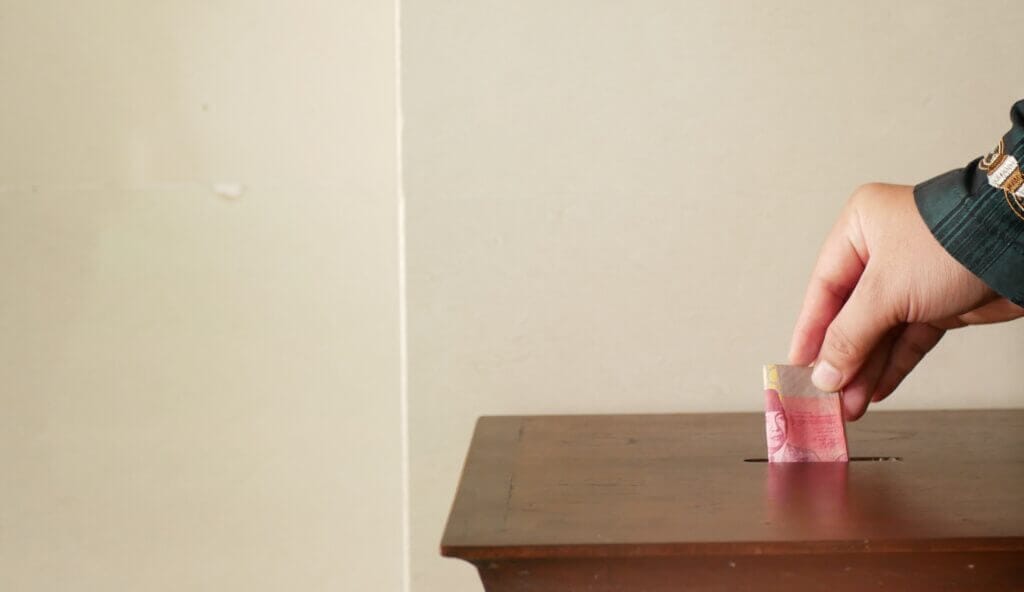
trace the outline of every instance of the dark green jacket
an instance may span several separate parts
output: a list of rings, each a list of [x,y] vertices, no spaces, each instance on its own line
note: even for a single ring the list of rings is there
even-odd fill
[[[998,293],[1019,305],[1024,306],[1024,173],[1020,170],[1024,160],[1024,100],[1020,100],[1011,109],[1012,126],[992,152],[971,162],[964,168],[951,171],[920,184],[913,189],[918,210],[935,237],[950,254]]]

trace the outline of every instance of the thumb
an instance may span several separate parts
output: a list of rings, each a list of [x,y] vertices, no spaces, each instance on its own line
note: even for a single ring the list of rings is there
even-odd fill
[[[837,392],[847,385],[856,375],[876,346],[890,329],[898,324],[895,308],[887,304],[889,300],[884,295],[883,284],[868,268],[848,299],[827,329],[812,376],[815,386],[824,391]]]

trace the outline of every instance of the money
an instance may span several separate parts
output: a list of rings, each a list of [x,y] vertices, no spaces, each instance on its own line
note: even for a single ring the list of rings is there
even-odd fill
[[[769,364],[764,366],[764,381],[766,436],[769,462],[844,462],[849,460],[840,395],[819,390],[811,382],[811,367]]]

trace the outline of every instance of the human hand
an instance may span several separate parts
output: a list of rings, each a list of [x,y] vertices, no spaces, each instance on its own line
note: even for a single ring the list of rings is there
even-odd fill
[[[946,330],[967,325],[1001,322],[1024,316],[1024,309],[997,294],[947,253],[933,236],[916,209],[912,186],[872,184],[859,188],[850,199],[821,249],[794,331],[789,357],[792,364],[806,365],[815,362],[812,378],[818,389],[843,392],[844,415],[851,421],[863,415],[870,401],[878,402],[888,396],[941,338]]]

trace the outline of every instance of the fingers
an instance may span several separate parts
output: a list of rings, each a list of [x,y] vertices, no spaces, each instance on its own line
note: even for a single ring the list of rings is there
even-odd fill
[[[998,297],[972,310],[957,316],[950,317],[931,323],[936,327],[946,330],[959,328],[970,325],[977,325],[1004,322],[1024,317],[1024,307],[1020,307],[1009,300]]]
[[[885,368],[876,386],[872,401],[878,402],[884,399],[895,390],[903,380],[938,342],[946,332],[942,329],[925,323],[912,323],[906,328],[893,343],[892,350]]]
[[[813,382],[820,389],[827,391],[837,391],[845,387],[864,365],[871,353],[889,330],[899,324],[898,315],[886,295],[884,282],[869,270],[861,278],[850,297],[828,327],[812,375]]]
[[[817,358],[828,327],[842,308],[844,303],[855,287],[864,270],[864,259],[849,239],[848,224],[843,216],[826,240],[818,257],[793,334],[789,356],[791,364],[808,365]]]
[[[1005,298],[1000,298],[959,316],[959,320],[966,325],[974,325],[995,323],[1002,322],[1024,317],[1024,309]]]
[[[865,412],[886,367],[895,341],[903,331],[904,327],[900,326],[888,332],[871,353],[868,360],[857,374],[842,391],[842,402],[845,418],[849,421],[854,421],[860,418]]]

